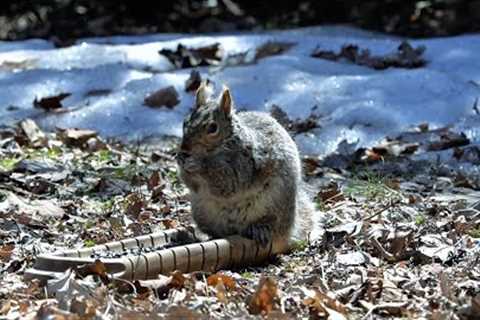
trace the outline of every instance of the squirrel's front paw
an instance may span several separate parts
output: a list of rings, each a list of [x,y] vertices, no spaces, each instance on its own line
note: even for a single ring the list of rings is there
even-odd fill
[[[272,229],[271,225],[263,223],[253,223],[247,227],[243,234],[244,237],[251,239],[255,241],[263,247],[265,247],[271,242],[272,238]]]

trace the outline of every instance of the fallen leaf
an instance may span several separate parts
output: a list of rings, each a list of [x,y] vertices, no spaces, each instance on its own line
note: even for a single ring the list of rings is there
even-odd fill
[[[423,245],[419,246],[419,251],[426,256],[430,258],[436,258],[440,259],[444,263],[450,259],[454,254],[455,251],[453,246],[445,243],[444,242],[441,237],[432,234],[430,235],[425,235],[420,238]]]
[[[318,117],[312,113],[308,117],[304,119],[300,119],[292,120],[288,116],[280,107],[276,105],[272,105],[270,109],[270,113],[272,117],[276,119],[285,129],[296,134],[299,134],[307,132],[313,129],[318,128]]]
[[[427,147],[427,150],[432,151],[436,151],[448,149],[450,148],[464,146],[470,144],[470,141],[463,132],[459,134],[452,132],[445,132],[447,133],[441,135],[439,141],[435,141],[430,143]]]
[[[70,299],[74,296],[79,294],[87,296],[93,294],[92,289],[79,281],[80,280],[75,279],[75,273],[72,269],[68,269],[67,271],[53,279],[49,279],[46,286],[48,295],[53,296],[60,300],[65,299]]]
[[[439,275],[440,285],[441,292],[444,297],[450,300],[452,300],[455,296],[455,294],[453,288],[452,283],[446,273],[442,271]]]
[[[382,70],[390,67],[403,68],[418,68],[424,66],[426,63],[422,56],[425,50],[425,46],[420,46],[414,49],[408,42],[404,41],[399,46],[396,52],[389,55],[381,56],[371,56],[369,49],[361,49],[356,45],[350,44],[342,47],[339,53],[327,50],[315,49],[311,56],[317,58],[335,61],[341,59],[345,59],[355,64],[360,65],[379,70]]]
[[[6,244],[0,247],[0,260],[5,263],[9,261],[12,255],[15,245],[13,244]]]
[[[45,134],[32,119],[25,119],[20,122],[19,125],[21,129],[27,138],[27,139],[29,143],[32,147],[37,147],[44,146],[46,143],[46,136]]]
[[[91,138],[97,137],[96,131],[85,129],[79,129],[73,128],[71,129],[58,129],[58,135],[61,140],[66,144],[70,146],[74,146],[81,147]]]
[[[63,209],[56,204],[56,200],[54,199],[49,200],[45,199],[41,199],[35,200],[26,199],[15,194],[10,192],[6,192],[6,200],[2,202],[1,201],[0,210],[16,207],[18,211],[22,213],[22,215],[28,215],[30,220],[32,216],[49,217],[54,217],[58,218],[62,217],[66,213]],[[42,223],[42,228],[44,227]]]
[[[141,195],[137,193],[130,193],[125,199],[126,208],[125,209],[125,214],[130,217],[137,219],[140,213],[145,206],[145,202]]]
[[[231,277],[221,273],[217,273],[210,275],[207,279],[207,284],[214,287],[218,285],[218,283],[223,283],[226,288],[230,290],[232,290],[235,288],[236,284],[235,280]]]
[[[227,292],[224,283],[221,281],[215,285],[215,293],[217,298],[220,302],[225,304],[228,303],[227,294]]]
[[[305,289],[308,297],[303,300],[303,304],[310,308],[311,313],[315,319],[324,319],[322,318],[345,320],[347,319],[348,311],[345,305],[335,299],[330,297],[322,292],[318,290],[309,290]]]
[[[291,48],[296,45],[296,43],[290,42],[281,42],[269,41],[257,47],[255,55],[255,60],[258,60],[267,57],[275,55],[278,55],[283,53]]]
[[[345,200],[345,198],[342,193],[337,183],[333,182],[332,181],[329,185],[319,191],[316,196],[316,199],[320,200],[323,203],[334,203]]]
[[[138,283],[137,290],[143,288],[147,288],[157,292],[160,296],[164,296],[171,289],[172,277],[162,275],[158,275],[158,279],[144,280],[139,280],[135,282]]]
[[[185,85],[185,91],[188,92],[196,92],[200,85],[202,80],[201,77],[200,72],[199,72],[196,70],[192,70],[188,79],[186,80]]]
[[[34,69],[38,60],[39,59],[24,59],[26,60],[16,61],[3,61],[0,65],[0,70],[3,70],[15,72],[26,70]]]
[[[374,152],[382,157],[388,156],[392,156],[397,157],[401,155],[407,155],[415,153],[418,150],[419,144],[415,143],[404,143],[400,141],[391,141],[372,147],[372,152]]]
[[[279,106],[275,104],[273,104],[270,109],[270,115],[286,129],[289,130],[290,128],[291,121],[288,116],[286,112]]]
[[[105,284],[109,282],[108,280],[107,269],[105,265],[101,260],[97,259],[92,263],[81,266],[76,269],[76,273],[81,277],[85,277],[89,275],[95,275],[99,277],[102,281]]]
[[[405,231],[407,232],[392,232],[389,236],[390,243],[390,247],[389,252],[390,252],[398,259],[400,259],[405,256],[407,250],[410,246],[413,241],[413,232],[409,231]]]
[[[155,170],[152,174],[148,180],[147,185],[149,191],[155,190],[154,189],[158,186],[159,186],[161,180],[160,175],[158,170]]]
[[[339,264],[347,266],[355,266],[364,264],[368,261],[367,260],[364,254],[360,252],[356,251],[354,252],[342,254],[337,254],[336,256],[336,260]]]
[[[187,279],[183,273],[181,271],[177,270],[170,273],[171,280],[171,284],[170,284],[172,288],[175,288],[179,289],[183,288]]]
[[[112,93],[112,89],[95,89],[88,91],[85,95],[86,97],[103,96],[107,95],[111,93]]]
[[[49,111],[59,109],[63,107],[61,101],[71,95],[71,93],[62,93],[55,96],[51,96],[42,98],[38,101],[35,97],[34,102],[33,101],[34,107],[43,109],[47,111]]]
[[[107,144],[104,142],[98,137],[92,137],[88,139],[85,144],[86,146],[86,150],[90,152],[96,152],[102,150],[107,150]]]
[[[178,44],[177,48],[175,51],[168,49],[162,49],[158,53],[164,56],[177,68],[190,68],[200,66],[218,65],[222,59],[223,55],[223,51],[222,51],[219,43],[214,43],[214,44],[206,46],[195,48],[188,48],[181,44]]]
[[[171,109],[175,106],[180,102],[178,94],[174,86],[170,86],[161,89],[147,96],[144,100],[144,104],[150,107],[166,107]]]
[[[368,161],[371,162],[383,161],[383,156],[375,151],[376,150],[367,149],[365,150],[365,154],[362,158],[362,160]]]
[[[178,225],[177,221],[173,219],[162,219],[161,221],[163,225],[166,229],[174,229],[179,226]],[[169,210],[167,210],[169,213],[170,209],[171,208],[166,208]]]
[[[12,302],[9,298],[9,300],[7,300],[2,303],[2,307],[0,309],[0,315],[7,315],[9,312],[12,306]]]
[[[249,298],[248,305],[250,314],[261,314],[265,315],[271,312],[275,306],[276,303],[279,298],[278,295],[276,282],[273,278],[269,277],[262,277],[253,295]]]
[[[71,312],[81,317],[81,319],[92,319],[96,316],[97,306],[98,303],[91,299],[90,299],[83,297],[75,297],[71,300],[70,305],[70,312]]]

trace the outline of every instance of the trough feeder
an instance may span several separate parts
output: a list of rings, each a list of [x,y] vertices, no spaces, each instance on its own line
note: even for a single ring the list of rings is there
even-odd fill
[[[272,247],[272,243],[263,248],[253,241],[239,236],[234,236],[222,239],[205,240],[205,236],[193,227],[173,229],[85,248],[60,251],[49,254],[42,254],[37,257],[33,268],[26,270],[25,275],[27,279],[38,279],[45,283],[48,279],[60,277],[68,269],[92,263],[99,259],[105,266],[108,274],[117,279],[123,279],[132,281],[158,278],[159,274],[168,274],[173,271],[178,270],[184,273],[196,271],[209,271],[214,272],[218,270],[245,266],[262,262],[275,253],[279,253],[282,249]]]

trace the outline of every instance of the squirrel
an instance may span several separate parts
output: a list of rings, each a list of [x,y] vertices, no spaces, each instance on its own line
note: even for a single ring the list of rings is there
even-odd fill
[[[310,216],[314,210],[313,203],[307,195],[303,187],[301,162],[297,146],[285,128],[267,113],[257,112],[236,112],[233,99],[229,89],[225,87],[217,100],[212,98],[212,89],[208,82],[203,82],[196,93],[195,104],[192,110],[186,117],[183,124],[183,137],[176,157],[179,169],[179,177],[190,190],[193,219],[201,231],[215,238],[238,235],[254,240],[264,248],[270,243],[280,252],[286,252],[294,239],[305,239],[311,223]]]

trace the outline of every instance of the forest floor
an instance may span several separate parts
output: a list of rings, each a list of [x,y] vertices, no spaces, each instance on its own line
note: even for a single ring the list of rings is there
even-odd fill
[[[26,269],[32,267],[37,253],[94,245],[184,225],[190,223],[190,210],[186,189],[179,180],[174,159],[176,140],[154,147],[150,145],[126,145],[113,141],[105,141],[93,131],[74,129],[43,132],[29,119],[13,127],[2,127],[0,134],[0,319],[179,319],[281,318],[347,319],[480,319],[480,176],[465,174],[460,168],[478,163],[480,150],[447,130],[441,132],[421,127],[410,135],[417,137],[416,144],[400,142],[322,158],[303,158],[306,180],[314,191],[318,212],[325,222],[325,236],[317,242],[299,242],[291,253],[282,255],[261,266],[232,270],[165,275],[155,286],[147,281],[123,285],[94,271],[86,274],[75,270],[67,272],[63,278],[51,281],[47,287],[61,287],[53,298],[35,281],[26,281],[23,276]],[[433,160],[438,150],[453,150],[455,166]],[[430,145],[423,151],[413,145]],[[428,160],[422,159],[421,154],[429,154]]]

